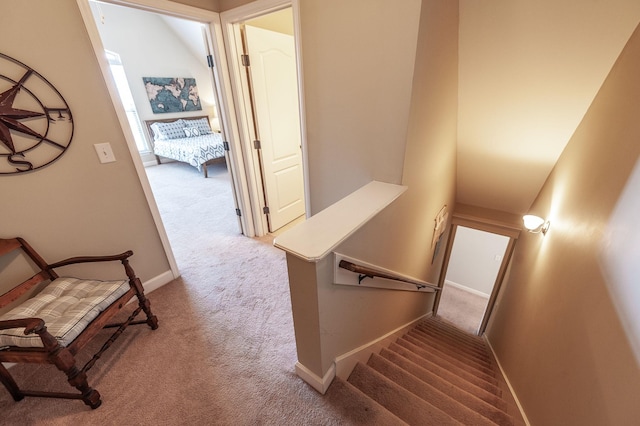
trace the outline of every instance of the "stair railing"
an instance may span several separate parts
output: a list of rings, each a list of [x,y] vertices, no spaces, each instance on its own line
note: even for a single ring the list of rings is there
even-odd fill
[[[404,282],[415,285],[417,290],[426,289],[430,289],[433,291],[437,291],[441,290],[437,285],[432,284],[398,276],[372,268],[356,264],[343,259],[339,263],[339,267],[359,274],[358,281],[360,283],[367,278],[373,279],[374,278],[380,278]]]

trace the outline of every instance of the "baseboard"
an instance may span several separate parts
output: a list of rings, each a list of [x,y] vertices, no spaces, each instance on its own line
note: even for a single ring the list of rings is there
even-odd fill
[[[449,280],[445,280],[445,285],[447,286],[451,286],[459,289],[488,299],[490,296],[487,294],[480,291]]]
[[[169,270],[151,279],[144,282],[143,287],[146,294],[150,293],[155,290],[170,282],[174,279],[173,273]]]
[[[485,341],[490,349],[495,360],[499,368],[503,378],[508,387],[511,394],[522,417],[526,425],[530,426],[530,423],[518,398],[511,384],[507,375],[503,368],[497,355],[488,339],[486,333],[482,336]]]
[[[353,370],[358,362],[366,363],[371,355],[374,353],[378,354],[383,348],[387,348],[399,337],[403,335],[417,323],[422,320],[431,316],[432,311],[388,333],[381,337],[363,345],[349,352],[339,356],[335,359],[336,375],[341,379],[346,380]]]
[[[296,374],[315,389],[319,392],[324,395],[326,392],[329,386],[335,377],[335,366],[331,364],[331,366],[325,375],[321,378],[312,372],[302,364],[298,361],[295,366]]]

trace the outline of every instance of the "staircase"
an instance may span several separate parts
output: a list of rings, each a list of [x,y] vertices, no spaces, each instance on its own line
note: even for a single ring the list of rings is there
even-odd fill
[[[342,405],[342,409],[354,423],[385,425],[405,424],[416,425],[514,425],[514,420],[507,412],[507,403],[502,397],[502,391],[499,385],[500,374],[485,343],[481,338],[462,331],[437,316],[421,321],[418,325],[378,354],[373,354],[366,364],[358,363],[346,382],[336,377],[329,390],[335,394],[332,399]]]

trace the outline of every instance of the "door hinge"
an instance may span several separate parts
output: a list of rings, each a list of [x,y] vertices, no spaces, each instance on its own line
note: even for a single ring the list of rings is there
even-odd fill
[[[235,211],[236,211],[236,215],[240,217],[242,216],[241,211],[240,209],[236,208]]]
[[[230,151],[229,143],[227,141],[223,141],[223,149],[226,151]]]
[[[209,68],[214,68],[214,62],[213,57],[210,53],[206,58],[207,58],[207,63]]]
[[[265,206],[263,209],[263,213],[265,214],[269,214],[270,212],[270,210],[268,206]]]
[[[243,66],[247,67],[250,66],[250,62],[249,55],[245,54],[242,54],[241,57],[241,61]]]
[[[261,144],[260,140],[254,140],[254,148],[257,149],[261,149]]]

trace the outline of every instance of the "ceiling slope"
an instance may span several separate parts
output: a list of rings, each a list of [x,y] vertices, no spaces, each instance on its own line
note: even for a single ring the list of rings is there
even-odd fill
[[[522,0],[494,0],[487,2],[460,0],[459,57],[459,96],[457,202],[518,214],[526,213],[565,146],[571,137],[624,46],[640,20],[640,3],[636,0],[541,0],[534,2]]]

